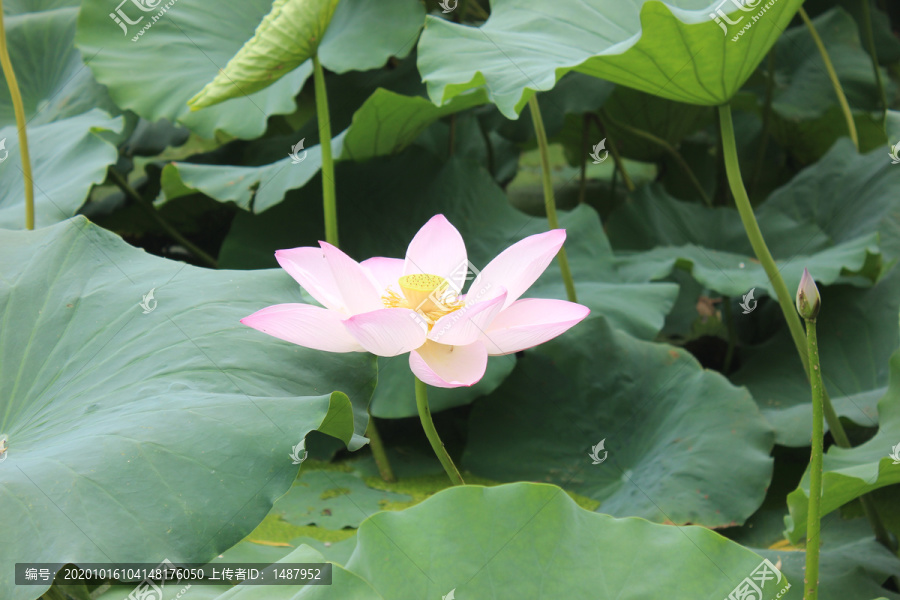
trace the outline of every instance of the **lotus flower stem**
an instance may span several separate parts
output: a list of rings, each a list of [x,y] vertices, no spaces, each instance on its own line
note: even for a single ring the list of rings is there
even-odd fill
[[[601,114],[602,118],[618,128],[622,129],[636,137],[642,138],[654,144],[659,146],[669,154],[681,168],[697,191],[701,198],[708,207],[712,207],[712,201],[695,175],[690,167],[678,151],[665,140],[645,131],[617,121],[608,114],[605,110],[601,109]],[[611,142],[611,149],[615,147]]]
[[[738,161],[736,143],[730,107],[726,104],[719,107],[720,125],[722,136],[723,154],[727,178],[745,230],[755,254],[763,267],[775,292],[806,371],[809,372],[805,335],[798,315],[793,305],[790,293],[766,244],[759,227],[743,182]]]
[[[858,152],[859,148],[859,142],[858,135],[850,107],[829,55],[814,25],[802,5],[799,9],[800,15],[809,30],[822,58],[832,83],[847,124],[850,137]]]
[[[869,4],[869,0],[862,0],[862,7],[863,14],[862,18],[866,41],[866,46],[871,58],[877,86],[879,91],[883,112],[883,120],[886,124],[887,114],[889,107],[886,93],[879,65],[877,53],[874,41],[874,36],[872,24],[871,10]]]
[[[332,140],[330,118],[324,72],[317,54],[312,57],[314,69],[314,80],[315,96],[322,161],[321,168],[326,241],[339,248],[334,169],[331,142]]]
[[[126,178],[113,168],[109,168],[108,173],[109,179],[118,186],[126,196],[130,198],[145,210],[152,219],[174,240],[183,246],[203,263],[212,268],[217,268],[217,260],[189,240],[159,214],[154,204],[141,196],[128,182]]]
[[[387,482],[394,482],[396,479],[387,456],[386,451],[379,433],[374,423],[374,418],[370,414],[369,421],[365,435],[370,439],[370,448],[381,478]]]
[[[318,54],[313,54],[315,99],[322,161],[321,168],[326,242],[339,247],[334,164],[332,153],[330,116],[324,72]],[[366,434],[370,441],[370,448],[382,479],[388,482],[396,481],[380,436],[371,416],[370,416]]]
[[[804,583],[804,600],[816,600],[818,583],[821,516],[820,507],[822,493],[824,420],[824,389],[820,368],[816,332],[816,319],[806,319],[808,354],[811,368],[810,379],[812,395],[812,445],[810,463],[810,484],[807,523],[806,563]]]
[[[557,215],[550,166],[548,141],[536,95],[531,96],[528,102],[539,148],[542,170],[543,189],[545,200],[545,207],[550,228],[555,230],[560,228]],[[576,292],[565,249],[561,247],[557,256],[568,299],[571,302],[577,302]]]
[[[726,104],[719,106],[720,128],[726,174],[744,227],[756,256],[762,265],[773,287],[808,378],[810,374],[806,337],[786,285],[776,264],[768,249],[757,222],[741,176],[730,106]],[[826,391],[823,389],[823,410],[825,419],[837,445],[843,448],[851,447],[849,439]],[[873,503],[867,495],[862,495],[859,500],[878,540],[889,549],[893,546]]]
[[[427,392],[427,385],[415,376],[415,394],[418,411],[423,428],[432,447],[450,479],[454,485],[464,485],[465,483],[462,477],[445,448],[435,428],[428,403]]]
[[[21,94],[8,51],[3,13],[3,4],[0,0],[0,62],[11,96],[18,133],[18,137],[24,180],[25,204],[25,228],[32,231],[35,225],[34,208],[34,183],[28,143],[24,106]]]

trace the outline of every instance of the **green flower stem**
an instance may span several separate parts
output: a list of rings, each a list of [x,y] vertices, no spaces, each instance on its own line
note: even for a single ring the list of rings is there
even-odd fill
[[[774,289],[808,378],[810,374],[806,336],[803,329],[791,295],[767,247],[754,215],[741,175],[738,161],[737,150],[730,106],[721,104],[719,110],[724,160],[727,177],[743,224],[754,252],[762,265]],[[851,447],[848,437],[826,391],[823,388],[823,410],[825,418],[836,444],[843,448]],[[878,540],[888,548],[892,547],[889,535],[881,522],[874,504],[867,495],[862,495],[860,502]]]
[[[379,433],[374,423],[374,419],[370,414],[366,435],[370,441],[370,448],[380,475],[385,482],[395,482],[396,478],[393,472]]]
[[[314,81],[316,108],[318,123],[322,162],[321,167],[326,241],[334,246],[339,247],[334,170],[331,142],[332,142],[330,117],[324,73],[317,54],[312,57],[314,69]]]
[[[316,53],[313,57],[315,98],[322,161],[321,165],[325,230],[326,241],[339,248],[335,182],[330,117],[324,73],[319,57]],[[383,479],[390,482],[395,480],[385,449],[371,415],[366,433],[370,441],[370,446],[378,469]]]
[[[644,139],[661,147],[675,160],[687,176],[699,194],[701,198],[708,207],[712,207],[712,201],[687,163],[677,150],[673,147],[665,140],[645,131],[617,121],[608,114],[605,110],[601,109],[600,113],[603,119],[616,127],[622,129],[636,137]],[[614,148],[613,143],[610,148]]]
[[[24,106],[21,94],[10,58],[7,45],[5,27],[3,16],[3,4],[0,0],[0,66],[3,70],[12,101],[18,133],[19,146],[22,162],[22,167],[24,178],[25,204],[25,225],[28,230],[34,230],[34,187],[32,169],[28,144]]]
[[[791,295],[766,244],[758,225],[743,182],[738,161],[736,143],[730,107],[728,104],[719,106],[720,126],[722,137],[723,153],[727,179],[745,230],[755,254],[762,265],[775,292],[806,371],[809,372],[805,335]]]
[[[125,195],[141,206],[154,221],[174,240],[183,246],[203,263],[212,268],[217,268],[217,260],[189,240],[160,215],[154,204],[140,195],[128,182],[126,178],[115,169],[111,167],[108,171],[109,178],[122,190]]]
[[[858,135],[850,107],[836,73],[833,64],[827,51],[814,25],[802,5],[799,9],[800,15],[809,30],[822,58],[836,93],[848,127],[850,137],[858,151],[859,145]]]
[[[810,376],[813,420],[812,425],[812,446],[810,462],[810,483],[807,525],[806,564],[804,583],[804,600],[817,600],[821,519],[820,506],[822,493],[824,420],[824,386],[822,380],[816,334],[816,319],[806,319],[808,357],[811,369]]]
[[[465,485],[463,479],[445,448],[434,426],[427,398],[427,385],[415,376],[415,394],[418,411],[423,428],[430,443],[434,451],[454,485]]]
[[[551,229],[560,229],[557,215],[552,182],[549,155],[549,145],[536,95],[531,96],[528,102],[537,139],[540,153],[542,172],[543,188],[547,218]],[[569,302],[577,302],[576,292],[565,249],[563,246],[557,255]]]

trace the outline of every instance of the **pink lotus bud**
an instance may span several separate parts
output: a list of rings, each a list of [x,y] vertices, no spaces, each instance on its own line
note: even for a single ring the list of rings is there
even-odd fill
[[[804,319],[809,320],[815,319],[819,312],[821,304],[821,299],[815,283],[808,270],[805,268],[798,287],[796,298],[796,302],[797,310]]]

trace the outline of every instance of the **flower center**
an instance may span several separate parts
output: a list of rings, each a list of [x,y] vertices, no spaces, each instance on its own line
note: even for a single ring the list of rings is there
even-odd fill
[[[401,277],[398,282],[403,295],[401,296],[389,288],[382,299],[386,307],[399,307],[410,308],[420,314],[430,327],[441,317],[463,307],[464,303],[460,301],[457,293],[446,279],[440,276],[429,274],[413,274]]]

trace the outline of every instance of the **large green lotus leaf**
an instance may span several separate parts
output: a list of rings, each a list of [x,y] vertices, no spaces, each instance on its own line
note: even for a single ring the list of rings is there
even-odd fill
[[[856,152],[850,140],[840,140],[819,162],[806,168],[787,184],[773,193],[764,205],[765,210],[772,209],[788,215],[801,223],[814,223],[827,237],[836,242],[843,242],[864,236],[874,231],[879,232],[879,247],[888,262],[900,257],[900,205],[897,201],[897,191],[900,187],[900,169],[892,164],[884,146],[865,155]]]
[[[457,25],[436,17],[429,17],[419,45],[419,68],[435,103],[441,104],[463,91],[484,85],[501,112],[514,120],[533,92],[549,90],[564,73],[574,70],[680,102],[715,106],[727,102],[749,77],[796,12],[803,0],[779,0],[765,11],[761,0],[750,13],[738,10],[735,4],[700,0],[637,0],[629,3],[618,0],[592,0],[551,6],[540,0],[498,0],[492,3],[490,18],[480,28]],[[709,16],[719,8],[735,25],[718,24]],[[742,34],[737,34],[761,12],[765,13]]]
[[[455,157],[445,164],[414,147],[394,157],[372,160],[363,164],[339,163],[336,178],[346,184],[338,185],[338,217],[342,248],[359,261],[372,256],[403,257],[414,234],[433,214],[442,213],[459,229],[467,245],[469,261],[479,270],[506,247],[527,236],[547,230],[546,219],[527,216],[511,207],[504,193],[488,173],[473,163]],[[573,212],[561,214],[561,226],[567,230],[566,246],[581,303],[608,317],[616,327],[642,337],[653,338],[659,330],[677,294],[677,286],[667,283],[649,283],[637,280],[623,282],[614,269],[614,257],[595,211],[584,205]],[[321,203],[302,196],[285,202],[260,215],[238,213],[220,253],[222,264],[242,268],[257,268],[275,265],[273,254],[276,249],[316,244],[321,237]],[[379,359],[379,382],[371,407],[374,416],[389,418],[417,416],[411,376],[405,356]],[[470,388],[436,390],[429,399],[433,412],[471,402],[474,398],[493,390],[512,369],[513,357],[495,357],[483,382]],[[526,295],[534,297],[566,298],[558,267],[553,263]]]
[[[646,277],[666,277],[676,266],[687,270],[706,287],[730,296],[741,296],[753,289],[757,290],[756,299],[764,289],[772,296],[771,285],[761,265],[756,259],[736,210],[724,207],[711,209],[696,203],[682,202],[671,197],[660,184],[642,188],[633,195],[633,200],[616,211],[609,220],[610,241],[616,249],[632,251],[620,261],[623,272],[642,274]],[[764,236],[789,289],[796,289],[804,268],[808,267],[819,283],[832,284],[845,274],[865,271],[866,278],[860,278],[860,284],[868,284],[878,273],[872,266],[879,258],[878,235],[869,230],[833,240],[815,224],[791,217],[767,206],[758,216]]]
[[[886,486],[900,483],[900,392],[900,350],[890,358],[890,380],[887,392],[878,404],[879,418],[879,430],[873,438],[858,446],[848,449],[832,446],[825,455],[823,467],[823,489],[821,507],[822,514],[827,514],[861,495]],[[788,537],[795,543],[806,534],[809,487],[809,475],[808,470],[797,489],[788,496],[789,517],[785,519]]]
[[[254,29],[271,7],[271,0],[247,0],[243,2],[211,3],[200,0],[180,0],[168,10],[159,0],[146,0],[143,6],[153,6],[152,12],[144,12],[136,2],[127,2],[119,8],[128,19],[138,23],[117,25],[109,14],[117,14],[115,6],[104,0],[84,0],[79,16],[76,43],[99,82],[106,85],[113,100],[122,108],[129,109],[150,121],[156,121],[163,118],[181,123],[202,137],[213,138],[217,129],[246,140],[263,134],[269,115],[293,113],[296,109],[294,98],[313,69],[309,63],[295,70],[265,90],[198,112],[190,113],[186,102],[214,76],[253,34]],[[151,22],[160,10],[167,10],[157,22]],[[161,60],[160,56],[177,57],[177,61]],[[138,32],[149,24],[153,26],[138,37]]]
[[[264,89],[314,56],[338,4],[338,0],[275,0],[270,11],[261,22],[252,38],[246,42],[224,68],[218,72],[213,80],[187,102],[194,111],[231,99],[242,97]]]
[[[114,109],[105,91],[93,78],[73,44],[78,8],[58,8],[46,12],[7,16],[5,22],[10,58],[15,70],[29,127],[82,114],[98,106],[109,111]],[[15,119],[11,98],[5,79],[0,77],[0,127],[15,125]],[[8,7],[4,4],[4,10],[16,15],[20,9],[29,7],[15,5]]]
[[[81,0],[6,0],[3,5],[3,11],[5,15],[18,15],[26,13],[52,10],[65,7],[77,7],[81,5]]]
[[[336,73],[344,73],[350,71],[363,71],[382,67],[390,57],[404,58],[412,51],[424,24],[425,6],[417,0],[385,0],[375,3],[364,0],[341,0],[319,48],[319,56],[323,66]]]
[[[475,404],[469,423],[469,437],[462,464],[473,473],[500,481],[529,480],[550,482],[601,502],[599,511],[617,516],[639,516],[652,521],[700,524],[711,527],[742,523],[760,506],[772,474],[771,451],[774,435],[747,391],[733,386],[721,375],[703,369],[689,353],[667,345],[636,340],[625,333],[614,331],[603,318],[590,318],[556,340],[525,352],[513,373],[495,393]],[[605,443],[597,454],[606,461],[595,465],[588,454],[600,441]]]
[[[495,487],[459,486],[444,490],[418,505],[398,513],[382,512],[364,521],[359,530],[357,548],[345,567],[369,582],[382,596],[396,600],[417,600],[444,597],[454,590],[457,598],[501,599],[522,598],[592,598],[602,600],[642,600],[658,597],[661,589],[672,600],[725,597],[762,562],[759,556],[705,528],[663,526],[635,518],[620,519],[583,510],[558,487],[545,484],[519,483]]]
[[[275,503],[272,512],[283,520],[296,526],[313,525],[330,529],[342,529],[346,527],[358,527],[362,520],[381,509],[388,502],[405,502],[411,500],[410,496],[369,488],[359,477],[349,473],[325,470],[313,470],[302,473],[289,492]]]
[[[322,164],[321,145],[315,145],[299,153],[302,162],[296,163],[289,157],[271,164],[259,167],[208,165],[187,163],[170,163],[163,168],[161,181],[166,198],[171,200],[197,191],[222,202],[233,202],[243,209],[255,212],[262,212],[282,202],[287,191],[302,187],[318,174]],[[340,156],[345,132],[332,139],[332,151],[335,156]],[[290,154],[291,148],[286,146],[285,155]]]
[[[318,53],[323,65],[336,73],[381,67],[390,56],[403,57],[411,50],[424,20],[424,7],[416,0],[389,0],[375,3],[359,0],[304,0],[277,0],[254,34],[215,78],[189,102],[194,110],[264,89]],[[387,26],[372,27],[371,23],[376,21]]]
[[[34,179],[35,227],[44,227],[72,217],[85,202],[93,185],[105,180],[108,165],[116,162],[118,156],[116,146],[106,139],[111,132],[119,132],[122,128],[122,117],[113,118],[98,109],[93,109],[86,113],[65,119],[28,127],[29,147]],[[0,228],[25,229],[24,175],[15,125],[0,127],[0,140],[6,140],[6,150],[9,154],[0,169]]]
[[[841,416],[865,427],[874,427],[877,422],[876,404],[888,383],[888,360],[900,341],[897,315],[900,310],[900,269],[895,268],[871,289],[862,290],[846,285],[821,287],[822,306],[818,322],[820,353],[823,377],[836,411]],[[804,446],[809,444],[811,429],[810,389],[794,345],[787,331],[781,331],[774,337],[760,344],[742,349],[741,368],[731,376],[732,381],[749,389],[776,431],[778,445]]]
[[[287,192],[304,186],[321,169],[321,145],[315,145],[307,149],[308,155],[297,165],[289,157],[262,167],[231,166],[182,163],[171,163],[163,169],[163,186],[168,200],[197,190],[222,202],[234,202],[243,209],[262,212],[283,200]],[[444,107],[437,107],[425,98],[403,95],[378,88],[354,114],[351,126],[335,138],[332,144],[333,154],[337,160],[349,159],[359,161],[400,152],[415,140],[427,126],[442,117],[487,102],[482,92],[459,97]]]
[[[269,338],[239,324],[239,319],[274,301],[301,301],[296,284],[280,270],[248,272],[210,271],[148,255],[81,217],[33,232],[0,231],[0,253],[4,258],[0,287],[0,432],[8,436],[8,454],[0,469],[0,492],[5,508],[0,519],[7,541],[0,548],[0,562],[111,562],[206,561],[240,540],[262,520],[276,499],[289,488],[298,468],[289,457],[292,450],[314,428],[340,439],[352,449],[362,446],[367,419],[365,408],[375,382],[374,359],[366,354],[330,354],[308,350]],[[30,600],[36,588],[14,587],[9,570],[0,573],[0,597]]]

